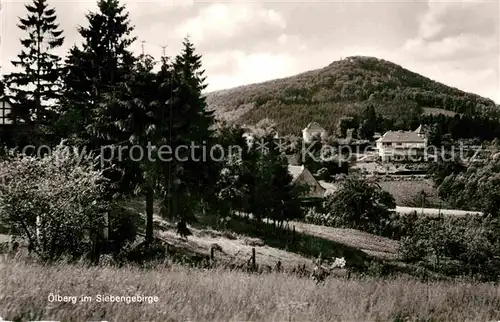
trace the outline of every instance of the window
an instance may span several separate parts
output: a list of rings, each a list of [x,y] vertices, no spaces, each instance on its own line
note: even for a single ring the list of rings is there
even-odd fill
[[[10,110],[11,112],[11,107],[10,103],[6,101],[0,100],[0,125],[11,124],[12,124],[12,120],[9,118]]]

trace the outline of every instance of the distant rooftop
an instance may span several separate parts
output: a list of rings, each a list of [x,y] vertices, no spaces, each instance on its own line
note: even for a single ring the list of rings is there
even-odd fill
[[[322,131],[324,131],[326,130],[322,127],[316,122],[312,122],[307,125],[307,126],[304,130]]]
[[[292,165],[288,165],[288,170],[291,175],[292,175],[293,179],[292,181],[294,181],[301,175],[304,170],[304,167],[302,166]]]
[[[425,131],[425,129],[421,124],[414,132],[421,135],[425,135],[426,134]]]
[[[377,140],[379,142],[397,142],[418,143],[423,143],[426,139],[421,137],[414,131],[387,131],[382,137]]]

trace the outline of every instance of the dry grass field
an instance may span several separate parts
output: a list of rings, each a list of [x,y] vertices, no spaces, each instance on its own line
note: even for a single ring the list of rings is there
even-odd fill
[[[312,280],[278,273],[258,275],[227,271],[206,271],[175,267],[165,267],[152,270],[141,270],[137,268],[124,268],[71,266],[63,264],[54,267],[34,265],[8,261],[0,264],[0,315],[3,319],[78,321],[251,321],[409,321],[490,321],[500,319],[500,287],[491,285],[440,282],[427,284],[408,279],[368,279],[362,280],[328,279],[324,285],[316,285]],[[157,297],[157,302],[129,303],[106,302],[102,300],[105,295],[122,296],[140,296]],[[51,294],[76,298],[76,303],[48,301]],[[88,296],[87,301],[81,302],[81,296]]]
[[[299,222],[293,222],[292,224],[296,227],[297,231],[329,240],[357,249],[367,254],[377,258],[393,260],[398,258],[397,257],[399,242],[391,239],[367,233],[359,230],[338,228],[316,225]]]
[[[356,275],[351,279],[330,277],[323,285],[316,285],[311,279],[285,273],[252,274],[220,268],[211,270],[194,269],[165,263],[152,269],[141,269],[137,267],[124,267],[72,265],[62,263],[54,266],[46,266],[21,260],[0,260],[0,317],[10,320],[107,321],[342,321],[489,321],[500,319],[500,287],[488,284],[474,284],[459,282],[420,282],[403,274],[390,278],[363,277]],[[327,256],[344,256],[348,262],[362,262],[370,258],[397,263],[398,242],[355,230],[319,226],[296,222],[291,223],[300,239],[295,246],[284,243],[279,236],[273,237],[262,233],[263,226],[254,231],[242,220],[236,221],[230,232],[224,232],[210,227],[208,222],[190,227],[193,234],[188,241],[181,241],[175,234],[174,225],[156,217],[156,235],[169,244],[203,255],[208,255],[212,244],[220,245],[224,253],[216,253],[216,261],[245,262],[254,246],[258,265],[273,265],[280,259],[285,270],[305,263],[309,270],[313,265],[311,254],[319,251]],[[124,297],[157,297],[157,302],[130,303],[103,301],[105,295]],[[131,201],[127,206],[140,212],[143,207],[143,201]],[[52,301],[51,295],[66,297],[66,301]],[[82,296],[88,297],[82,302]]]
[[[382,189],[390,193],[394,196],[397,205],[404,206],[406,201],[417,196],[421,191],[425,191],[428,196],[430,202],[434,204],[439,204],[439,198],[435,187],[431,179],[425,179],[421,180],[407,181],[402,180],[386,181],[380,181],[379,183]]]
[[[206,256],[210,253],[210,245],[217,244],[222,248],[223,252],[216,252],[215,258],[223,262],[230,260],[233,263],[243,263],[251,256],[252,248],[256,249],[257,264],[273,267],[279,259],[285,268],[305,265],[309,271],[313,268],[312,259],[320,253],[326,258],[335,257],[345,257],[349,263],[358,263],[363,262],[369,258],[375,258],[379,260],[397,260],[397,252],[399,245],[397,241],[352,229],[345,229],[314,225],[300,222],[290,222],[289,228],[295,227],[298,241],[293,245],[288,243],[289,236],[280,236],[279,231],[271,231],[271,225],[265,225],[258,227],[244,218],[236,219],[230,222],[227,231],[219,229],[218,224],[209,218],[205,218],[206,221],[189,227],[192,233],[187,242],[180,239],[176,234],[175,225],[155,215],[156,230],[157,236],[169,244],[174,245],[194,253]],[[127,207],[141,213],[145,203],[141,200],[128,201]]]

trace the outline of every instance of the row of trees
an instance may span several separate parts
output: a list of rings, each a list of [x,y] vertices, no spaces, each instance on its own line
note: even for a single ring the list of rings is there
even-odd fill
[[[242,146],[246,147],[239,156],[229,154],[224,161],[219,181],[216,186],[220,189],[218,193],[220,204],[224,205],[226,213],[230,215],[237,211],[250,213],[258,220],[265,218],[271,219],[281,224],[285,221],[300,218],[302,214],[299,196],[306,192],[306,187],[296,184],[292,184],[292,176],[288,170],[288,161],[285,155],[274,146],[274,138],[276,131],[275,126],[264,122],[252,130],[253,142],[247,142],[243,135],[245,130],[237,125],[221,124],[215,136],[228,151],[231,146]],[[269,151],[262,151],[263,146],[268,147]]]
[[[73,46],[65,60],[51,53],[64,43],[63,35],[56,22],[55,10],[49,7],[46,0],[34,0],[33,5],[27,5],[28,18],[21,18],[19,28],[27,32],[29,38],[21,40],[23,49],[14,63],[19,70],[5,77],[7,93],[13,104],[12,118],[18,124],[24,123],[28,127],[14,127],[10,145],[21,148],[27,144],[56,146],[64,137],[68,145],[77,147],[80,153],[94,152],[99,155],[97,168],[102,172],[102,179],[108,182],[102,196],[103,201],[113,203],[120,196],[138,195],[146,199],[146,241],[149,245],[153,240],[153,208],[156,197],[161,200],[161,215],[184,222],[191,221],[200,213],[213,212],[229,216],[237,211],[249,212],[259,219],[267,217],[281,222],[300,215],[299,192],[291,183],[292,179],[288,172],[286,160],[279,152],[272,149],[268,153],[247,145],[241,128],[223,125],[216,129],[215,120],[211,112],[207,111],[203,92],[206,86],[201,59],[189,39],[184,39],[182,52],[173,58],[163,56],[158,63],[149,55],[134,56],[129,47],[136,39],[130,35],[133,29],[124,6],[117,0],[98,0],[98,11],[86,14],[88,25],[77,29],[83,40],[82,44]],[[242,153],[226,155],[221,163],[203,154],[219,143],[226,153],[231,145],[240,146]],[[167,146],[177,154],[168,161],[160,160],[161,146]],[[132,147],[139,147],[144,152],[152,147],[152,158],[131,155]],[[258,138],[268,141],[272,140],[271,133],[266,132]],[[177,149],[181,147],[199,146],[205,149]],[[4,206],[10,200],[2,199]]]
[[[383,133],[390,130],[414,130],[421,124],[428,125],[430,130],[429,137],[429,141],[432,145],[439,146],[445,145],[455,140],[466,139],[478,139],[480,142],[485,140],[490,141],[497,137],[500,137],[500,123],[497,118],[493,118],[486,116],[477,115],[477,116],[455,114],[454,116],[439,114],[438,115],[426,114],[422,115],[422,109],[417,113],[411,113],[416,110],[409,107],[407,112],[402,111],[403,115],[393,118],[385,117],[378,113],[373,104],[369,104],[357,115],[341,117],[337,125],[337,135],[344,138],[348,129],[355,129],[354,135],[360,139],[367,139],[371,140],[375,132],[379,132]]]

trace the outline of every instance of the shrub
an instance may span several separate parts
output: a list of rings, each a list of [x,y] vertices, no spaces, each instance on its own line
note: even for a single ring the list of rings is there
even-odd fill
[[[498,225],[494,222],[487,218],[450,218],[440,217],[436,218],[422,217],[416,220],[413,227],[407,231],[407,235],[401,239],[400,255],[408,262],[415,262],[420,261],[442,274],[450,276],[466,276],[484,280],[497,280],[500,276],[500,256]]]
[[[167,251],[164,244],[160,241],[155,239],[151,244],[144,242],[135,245],[131,245],[130,250],[126,254],[126,260],[130,262],[143,265],[144,264],[154,262],[158,262],[164,260],[167,256]]]
[[[400,240],[405,237],[410,235],[414,229],[415,224],[419,217],[416,211],[409,214],[405,214],[391,213],[390,217],[386,225],[383,230],[382,235],[391,239]]]
[[[358,229],[377,234],[382,234],[389,223],[391,211],[395,206],[395,202],[393,196],[382,190],[376,182],[368,180],[364,180],[355,176],[349,176],[344,182],[341,188],[333,194],[327,197],[325,204],[325,209],[326,217],[333,225],[341,227]]]
[[[111,206],[109,217],[109,249],[116,254],[120,253],[124,247],[135,241],[139,231],[139,227],[144,227],[144,218],[137,212],[135,212],[124,207],[117,203],[116,203]]]
[[[96,170],[91,155],[80,155],[77,150],[61,144],[51,153],[41,158],[37,158],[12,153],[8,159],[0,162],[0,177],[2,181],[0,185],[0,221],[6,224],[10,229],[11,233],[17,234],[28,242],[30,250],[44,260],[54,260],[63,255],[69,255],[76,258],[86,253],[91,254],[95,253],[101,237],[110,205],[104,200],[106,188],[106,183],[101,171]]]

